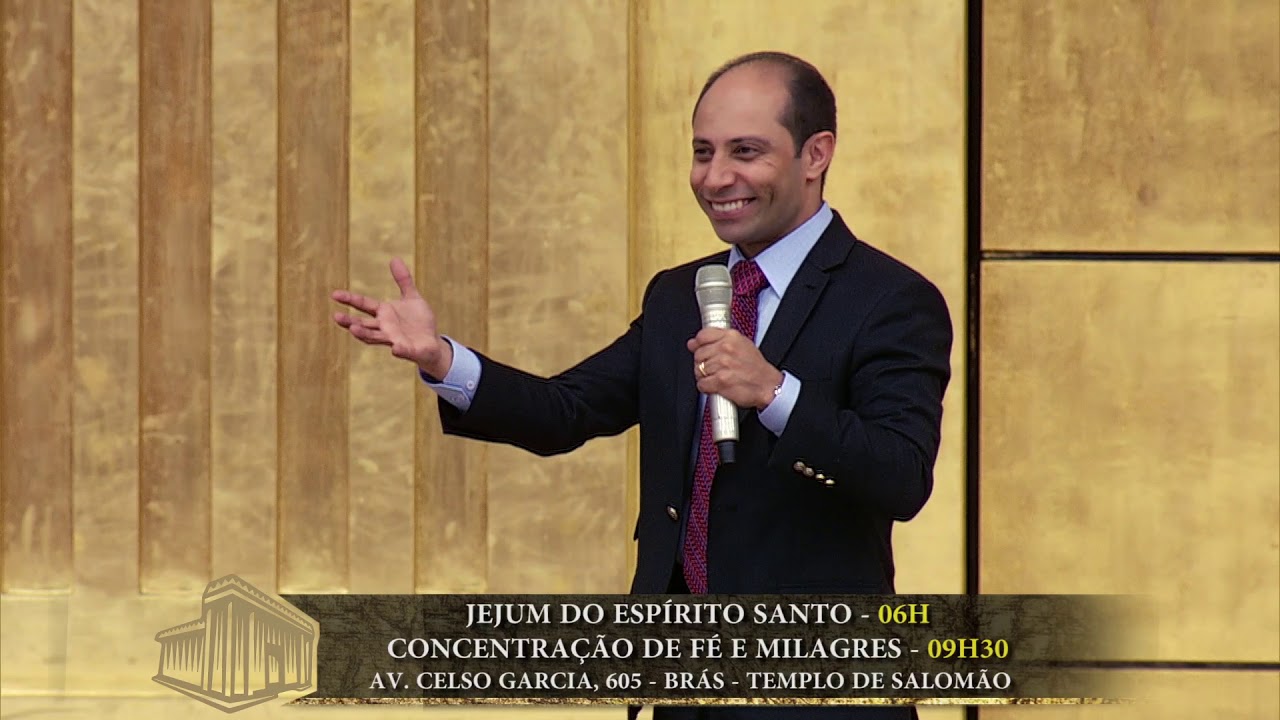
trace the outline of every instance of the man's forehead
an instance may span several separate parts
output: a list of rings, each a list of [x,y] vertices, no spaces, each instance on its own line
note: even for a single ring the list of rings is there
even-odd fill
[[[693,120],[694,140],[704,140],[718,143],[749,139],[774,138],[788,133],[781,122],[783,106],[767,96],[756,94],[747,94],[722,101],[705,97]]]
[[[764,63],[754,63],[749,65],[732,69],[716,80],[698,104],[694,117],[695,126],[708,121],[721,122],[729,120],[758,123],[764,121],[775,125],[788,100],[785,72],[775,68],[766,67]]]
[[[754,100],[756,104],[785,98],[787,94],[786,72],[782,69],[769,67],[762,62],[732,69],[716,80],[708,89],[702,100],[703,104],[710,100],[718,102]]]

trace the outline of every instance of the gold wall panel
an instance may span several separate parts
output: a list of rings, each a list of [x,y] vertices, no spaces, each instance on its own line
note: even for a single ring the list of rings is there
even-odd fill
[[[487,1],[421,0],[416,4],[416,226],[417,230],[416,275],[420,290],[434,307],[441,331],[480,351],[488,349],[489,304],[488,17]],[[484,592],[488,578],[487,445],[441,434],[435,393],[422,388],[417,391],[415,489],[415,587],[422,592]],[[410,369],[404,382],[413,382]]]
[[[74,594],[99,598],[132,598],[139,592],[139,234],[138,4],[121,7],[115,0],[78,0],[74,5],[74,176],[73,180],[75,372],[73,451]],[[61,621],[67,632],[66,656],[110,663],[109,656],[89,655],[85,645],[95,643],[96,622],[89,618]]]
[[[72,581],[72,305],[72,77],[72,20],[70,7],[33,0],[0,3],[0,26],[4,26],[0,91],[0,184],[0,214],[3,314],[0,321],[0,498],[3,508],[3,588],[7,591],[67,589]]]
[[[210,415],[211,12],[207,1],[177,4],[161,0],[142,0],[139,6],[140,80],[139,208],[140,336],[140,585],[144,592],[189,592],[202,590],[209,578],[211,513],[209,463]]]
[[[873,239],[960,293],[961,246],[926,245],[960,229],[961,8],[823,4],[823,22],[875,21],[878,37],[853,58],[832,39],[808,49],[799,19],[757,0],[758,28],[719,8],[620,0],[564,4],[519,2],[239,0],[43,3],[7,1],[4,69],[20,54],[29,71],[4,74],[3,320],[5,592],[0,598],[4,713],[23,710],[99,717],[160,717],[206,710],[151,683],[157,629],[186,621],[206,580],[231,571],[279,592],[625,591],[630,581],[635,473],[622,438],[598,441],[566,458],[549,459],[439,435],[435,396],[384,349],[359,346],[331,324],[329,291],[351,285],[379,297],[394,294],[386,263],[395,254],[411,260],[446,333],[502,360],[548,375],[576,362],[622,333],[652,272],[719,247],[687,191],[689,107],[705,74],[736,51],[772,45],[777,26],[788,26],[794,49],[824,66],[843,95],[847,129],[833,181],[834,204]],[[903,590],[960,589],[960,534],[931,530],[960,498],[944,467],[961,444],[947,442],[931,507],[899,539]],[[898,176],[893,198],[928,193],[930,223],[904,223],[888,195],[857,206],[884,186],[855,169],[865,163]],[[889,54],[900,93],[860,120],[848,111],[863,92],[883,92],[882,75],[854,71]],[[441,708],[444,717],[561,717],[565,709]],[[915,528],[952,555],[937,575],[911,558]],[[696,58],[671,49],[706,45],[684,21],[719,23],[724,45]],[[574,708],[574,717],[617,715],[619,708]],[[902,121],[913,104],[932,108],[924,120]],[[308,712],[356,715],[358,708],[311,708]],[[650,117],[670,104],[675,125]]]
[[[189,621],[200,606],[200,591],[189,593],[141,594],[76,587],[69,595],[0,595],[0,705],[8,719],[14,697],[29,694],[167,697],[172,693],[152,681],[160,649],[154,638],[156,631]]]
[[[412,265],[415,251],[414,146],[415,121],[414,5],[400,0],[381,0],[351,4],[351,144],[349,272],[351,286],[389,297],[399,293],[389,273],[389,258],[399,257]],[[349,409],[351,433],[349,467],[350,497],[350,590],[361,593],[412,593],[414,588],[413,552],[415,543],[414,466],[414,374],[412,368],[382,347],[372,348],[348,341],[351,356]]]
[[[0,21],[6,27],[31,25],[33,30],[24,34],[5,32],[0,50],[0,179],[3,190],[0,211],[3,312],[0,316],[0,484],[0,510],[3,514],[3,548],[0,552],[0,586],[9,591],[66,589],[72,577],[72,488],[70,480],[72,431],[71,350],[72,344],[71,231],[71,15],[68,8],[51,8],[36,2],[0,3]]]
[[[1134,703],[1120,705],[992,707],[979,709],[979,717],[983,720],[1147,720],[1154,717],[1163,720],[1200,720],[1207,717],[1216,720],[1259,720],[1280,716],[1280,675],[1272,672],[1208,671],[1177,670],[1173,671],[1118,671],[1124,683],[1133,687],[1136,695]]]
[[[983,212],[985,248],[1033,250],[1280,251],[1280,132],[1280,6],[1272,0],[1236,0],[1208,6],[1150,0],[1115,3],[1029,3],[1018,0],[990,0],[984,4]]]
[[[277,63],[276,1],[272,0],[213,0],[213,74],[212,325],[211,394],[212,578],[235,573],[261,588],[276,586],[277,446],[277,197],[276,193]]]
[[[635,311],[649,279],[659,270],[723,249],[689,189],[692,108],[705,79],[717,66],[742,53],[768,49],[791,52],[817,65],[834,88],[839,111],[838,143],[827,185],[827,199],[861,238],[916,267],[939,286],[948,300],[958,337],[963,338],[965,275],[964,246],[964,3],[813,0],[798,14],[794,7],[768,0],[716,4],[655,0],[634,3],[633,84],[631,309]],[[964,590],[964,435],[964,343],[959,340],[952,354],[953,381],[946,395],[942,446],[933,496],[920,515],[894,532],[899,592],[958,592]],[[814,27],[857,28],[856,33],[814,33]]]
[[[623,0],[536,3],[496,0],[489,9],[489,156],[490,160],[489,347],[495,357],[536,373],[553,374],[588,356],[624,332],[627,326],[627,162],[628,4]],[[628,484],[625,439],[597,440],[567,456],[542,461],[510,446],[490,449],[488,494],[490,549],[489,590],[496,592],[624,592],[631,582],[626,573],[632,517],[626,517]]]
[[[1280,455],[1280,264],[994,262],[984,265],[981,340],[981,590],[985,593],[1135,593],[1153,601],[1156,642],[1154,659],[1192,661],[1280,661],[1280,522]]]
[[[281,593],[339,591],[349,588],[348,372],[351,337],[331,327],[329,293],[348,284],[348,197],[349,17],[347,0],[282,0],[279,4],[279,293],[278,441],[279,445],[278,584]]]

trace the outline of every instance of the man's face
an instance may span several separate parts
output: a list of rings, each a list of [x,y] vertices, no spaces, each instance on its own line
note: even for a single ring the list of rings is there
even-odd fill
[[[721,240],[736,245],[750,258],[803,223],[820,205],[820,193],[816,185],[807,187],[805,167],[796,152],[792,138],[779,120],[789,100],[783,71],[763,64],[750,64],[729,70],[712,85],[698,106],[693,121],[693,155],[690,182],[696,198]]]

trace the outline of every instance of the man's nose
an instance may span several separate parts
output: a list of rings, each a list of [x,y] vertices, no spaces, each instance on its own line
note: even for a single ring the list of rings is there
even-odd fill
[[[734,183],[735,175],[730,162],[726,159],[721,159],[718,157],[713,157],[709,163],[709,165],[705,183],[708,189],[713,190],[722,189],[730,186]]]

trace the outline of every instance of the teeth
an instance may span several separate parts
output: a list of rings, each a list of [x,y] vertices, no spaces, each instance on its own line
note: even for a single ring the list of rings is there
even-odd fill
[[[717,212],[731,212],[739,209],[745,206],[748,202],[748,200],[738,200],[733,202],[723,203],[719,203],[711,202],[711,208]]]

